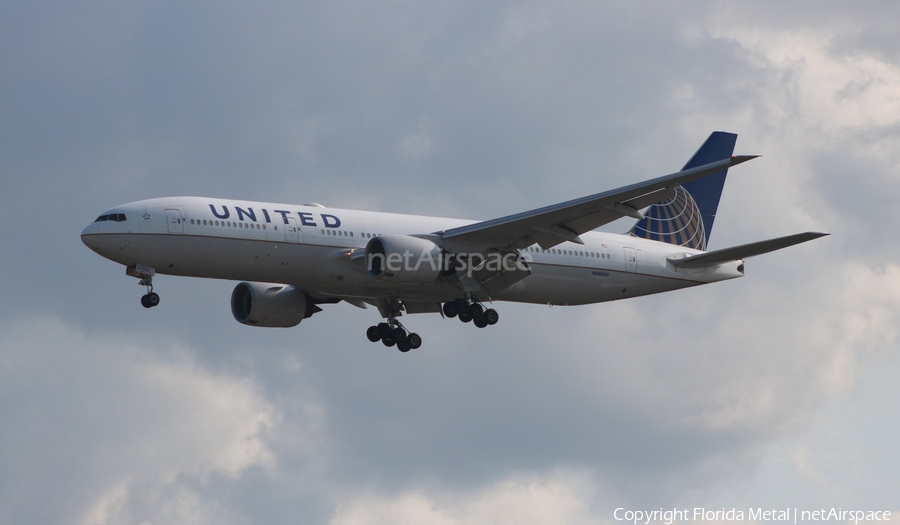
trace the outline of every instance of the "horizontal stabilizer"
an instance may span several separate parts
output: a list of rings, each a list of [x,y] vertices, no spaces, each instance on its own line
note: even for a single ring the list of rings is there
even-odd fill
[[[667,259],[670,263],[679,268],[700,268],[743,259],[750,257],[767,253],[829,235],[825,233],[813,232],[807,232],[756,242],[714,251],[679,259]]]

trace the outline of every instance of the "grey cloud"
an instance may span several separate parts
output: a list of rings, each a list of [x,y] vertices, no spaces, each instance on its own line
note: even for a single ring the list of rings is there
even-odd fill
[[[204,467],[181,455],[166,463],[176,481],[154,481],[155,467],[125,462],[114,470],[115,455],[64,456],[73,470],[103,481],[110,471],[146,476],[149,497],[114,500],[109,515],[125,521],[147,515],[155,504],[183,502],[185,511],[232,521],[326,521],[339,503],[371,491],[388,500],[423,487],[437,493],[473,494],[524,472],[543,476],[561,466],[582,469],[613,499],[656,505],[746,481],[773,440],[798,433],[828,396],[842,395],[859,372],[897,346],[888,326],[895,307],[889,294],[867,304],[854,288],[873,296],[893,282],[890,271],[868,273],[869,262],[891,263],[890,198],[897,191],[889,158],[866,156],[869,146],[891,151],[893,128],[871,125],[849,130],[802,105],[810,67],[774,60],[745,36],[811,33],[832,38],[825,57],[862,50],[889,62],[890,31],[864,38],[877,13],[831,5],[757,3],[725,8],[703,3],[646,8],[626,3],[553,5],[523,4],[378,5],[347,2],[322,4],[216,4],[11,8],[0,27],[4,105],[0,128],[0,208],[6,249],[0,255],[6,288],[0,314],[15,321],[56,316],[103,338],[110,331],[148,343],[138,354],[235,390],[256,409],[279,413],[265,436],[272,464],[228,471],[216,453]],[[673,171],[681,166],[712,128],[738,131],[740,151],[766,155],[731,174],[712,241],[719,247],[821,226],[835,237],[748,262],[747,279],[669,295],[575,309],[502,304],[500,326],[481,331],[429,315],[408,321],[427,339],[424,350],[405,356],[364,341],[363,332],[378,314],[336,304],[292,330],[255,330],[232,322],[227,303],[232,283],[160,277],[161,307],[146,312],[136,303],[141,291],[120,267],[91,254],[76,238],[83,225],[109,206],[150,196],[200,194],[481,218],[515,212]],[[116,396],[143,408],[110,369],[82,372],[96,383],[66,378],[60,368],[80,369],[65,353],[35,346],[36,352],[4,352],[3,370],[22,369],[37,380],[32,386],[4,378],[8,399],[28,398],[35,414],[61,406],[73,415],[53,422],[12,409],[6,414],[68,432],[61,446],[73,448],[102,438],[105,426],[134,421],[118,411],[92,420],[91,399]],[[37,486],[50,475],[42,469],[32,478],[0,477],[2,485],[30,498],[17,517],[53,518],[53,512],[95,500],[102,487],[60,476],[50,488],[69,499],[41,516]],[[25,430],[8,434],[29,459],[54,450],[55,443],[32,439]],[[140,367],[102,344],[86,353],[97,366]],[[189,361],[170,360],[164,349],[182,343],[193,349]],[[71,386],[71,396],[39,388],[55,381]],[[112,434],[113,445],[144,442],[133,434]],[[174,431],[183,432],[184,418],[159,418]],[[855,332],[851,320],[871,328],[873,338]]]

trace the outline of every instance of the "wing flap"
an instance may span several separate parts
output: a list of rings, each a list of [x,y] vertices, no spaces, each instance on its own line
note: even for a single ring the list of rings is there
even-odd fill
[[[825,233],[813,232],[806,232],[778,238],[751,243],[678,259],[669,258],[668,261],[676,267],[681,268],[701,268],[739,260],[771,252],[829,235]]]

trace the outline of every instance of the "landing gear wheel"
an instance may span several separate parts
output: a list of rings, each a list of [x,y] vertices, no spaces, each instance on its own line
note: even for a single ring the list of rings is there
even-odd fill
[[[482,317],[477,317],[479,318],[475,318],[473,322],[475,326],[479,328],[483,328],[487,326],[488,324],[486,320]]]
[[[402,352],[408,352],[411,348],[411,346],[404,342],[398,342],[397,345],[398,350]]]
[[[398,343],[404,343],[407,338],[407,333],[402,327],[398,327],[393,330],[391,334],[391,338]]]
[[[472,321],[472,316],[467,312],[469,311],[461,311],[458,315],[459,320],[465,323]]]
[[[445,317],[449,318],[453,318],[457,316],[458,312],[457,306],[455,302],[448,302],[443,305],[442,311]]]
[[[378,334],[382,340],[386,337],[390,337],[392,330],[391,326],[387,323],[382,322],[377,325]]]
[[[496,310],[492,309],[488,309],[483,313],[482,317],[487,323],[489,325],[493,325],[497,323],[499,319],[499,315]]]
[[[143,307],[147,308],[151,308],[158,305],[160,301],[158,294],[150,292],[141,297],[141,303]]]
[[[474,319],[478,319],[482,316],[484,312],[484,308],[481,304],[477,303],[472,303],[474,304],[469,305],[468,310],[469,315]]]
[[[369,341],[374,343],[382,339],[377,326],[370,326],[367,330],[366,334]]]
[[[422,342],[422,338],[416,333],[411,333],[407,336],[406,343],[411,349],[417,349],[421,346]]]
[[[156,271],[151,267],[140,264],[135,264],[130,266],[126,267],[126,275],[139,278],[139,285],[146,287],[147,293],[141,297],[141,305],[146,308],[151,308],[157,306],[160,301],[159,295],[153,292],[153,277]]]
[[[397,343],[389,336],[387,337],[382,338],[382,342],[386,347],[390,347],[395,345]]]

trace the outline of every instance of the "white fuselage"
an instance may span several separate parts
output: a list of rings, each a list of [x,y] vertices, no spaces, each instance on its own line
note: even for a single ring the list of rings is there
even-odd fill
[[[116,207],[105,214],[124,214],[124,220],[107,220],[90,224],[82,233],[84,243],[106,258],[125,265],[141,264],[155,268],[157,273],[195,277],[292,284],[315,297],[328,298],[391,299],[442,302],[461,296],[461,288],[441,279],[431,283],[397,283],[373,278],[348,253],[366,246],[372,237],[384,235],[420,235],[434,233],[476,222],[466,220],[306,206],[195,197],[174,197],[139,201]],[[489,299],[556,305],[574,305],[609,301],[673,290],[743,276],[740,260],[701,269],[676,268],[666,260],[702,252],[675,245],[613,233],[589,232],[581,236],[585,245],[565,242],[545,251],[536,245],[520,250],[529,263],[532,274]]]

